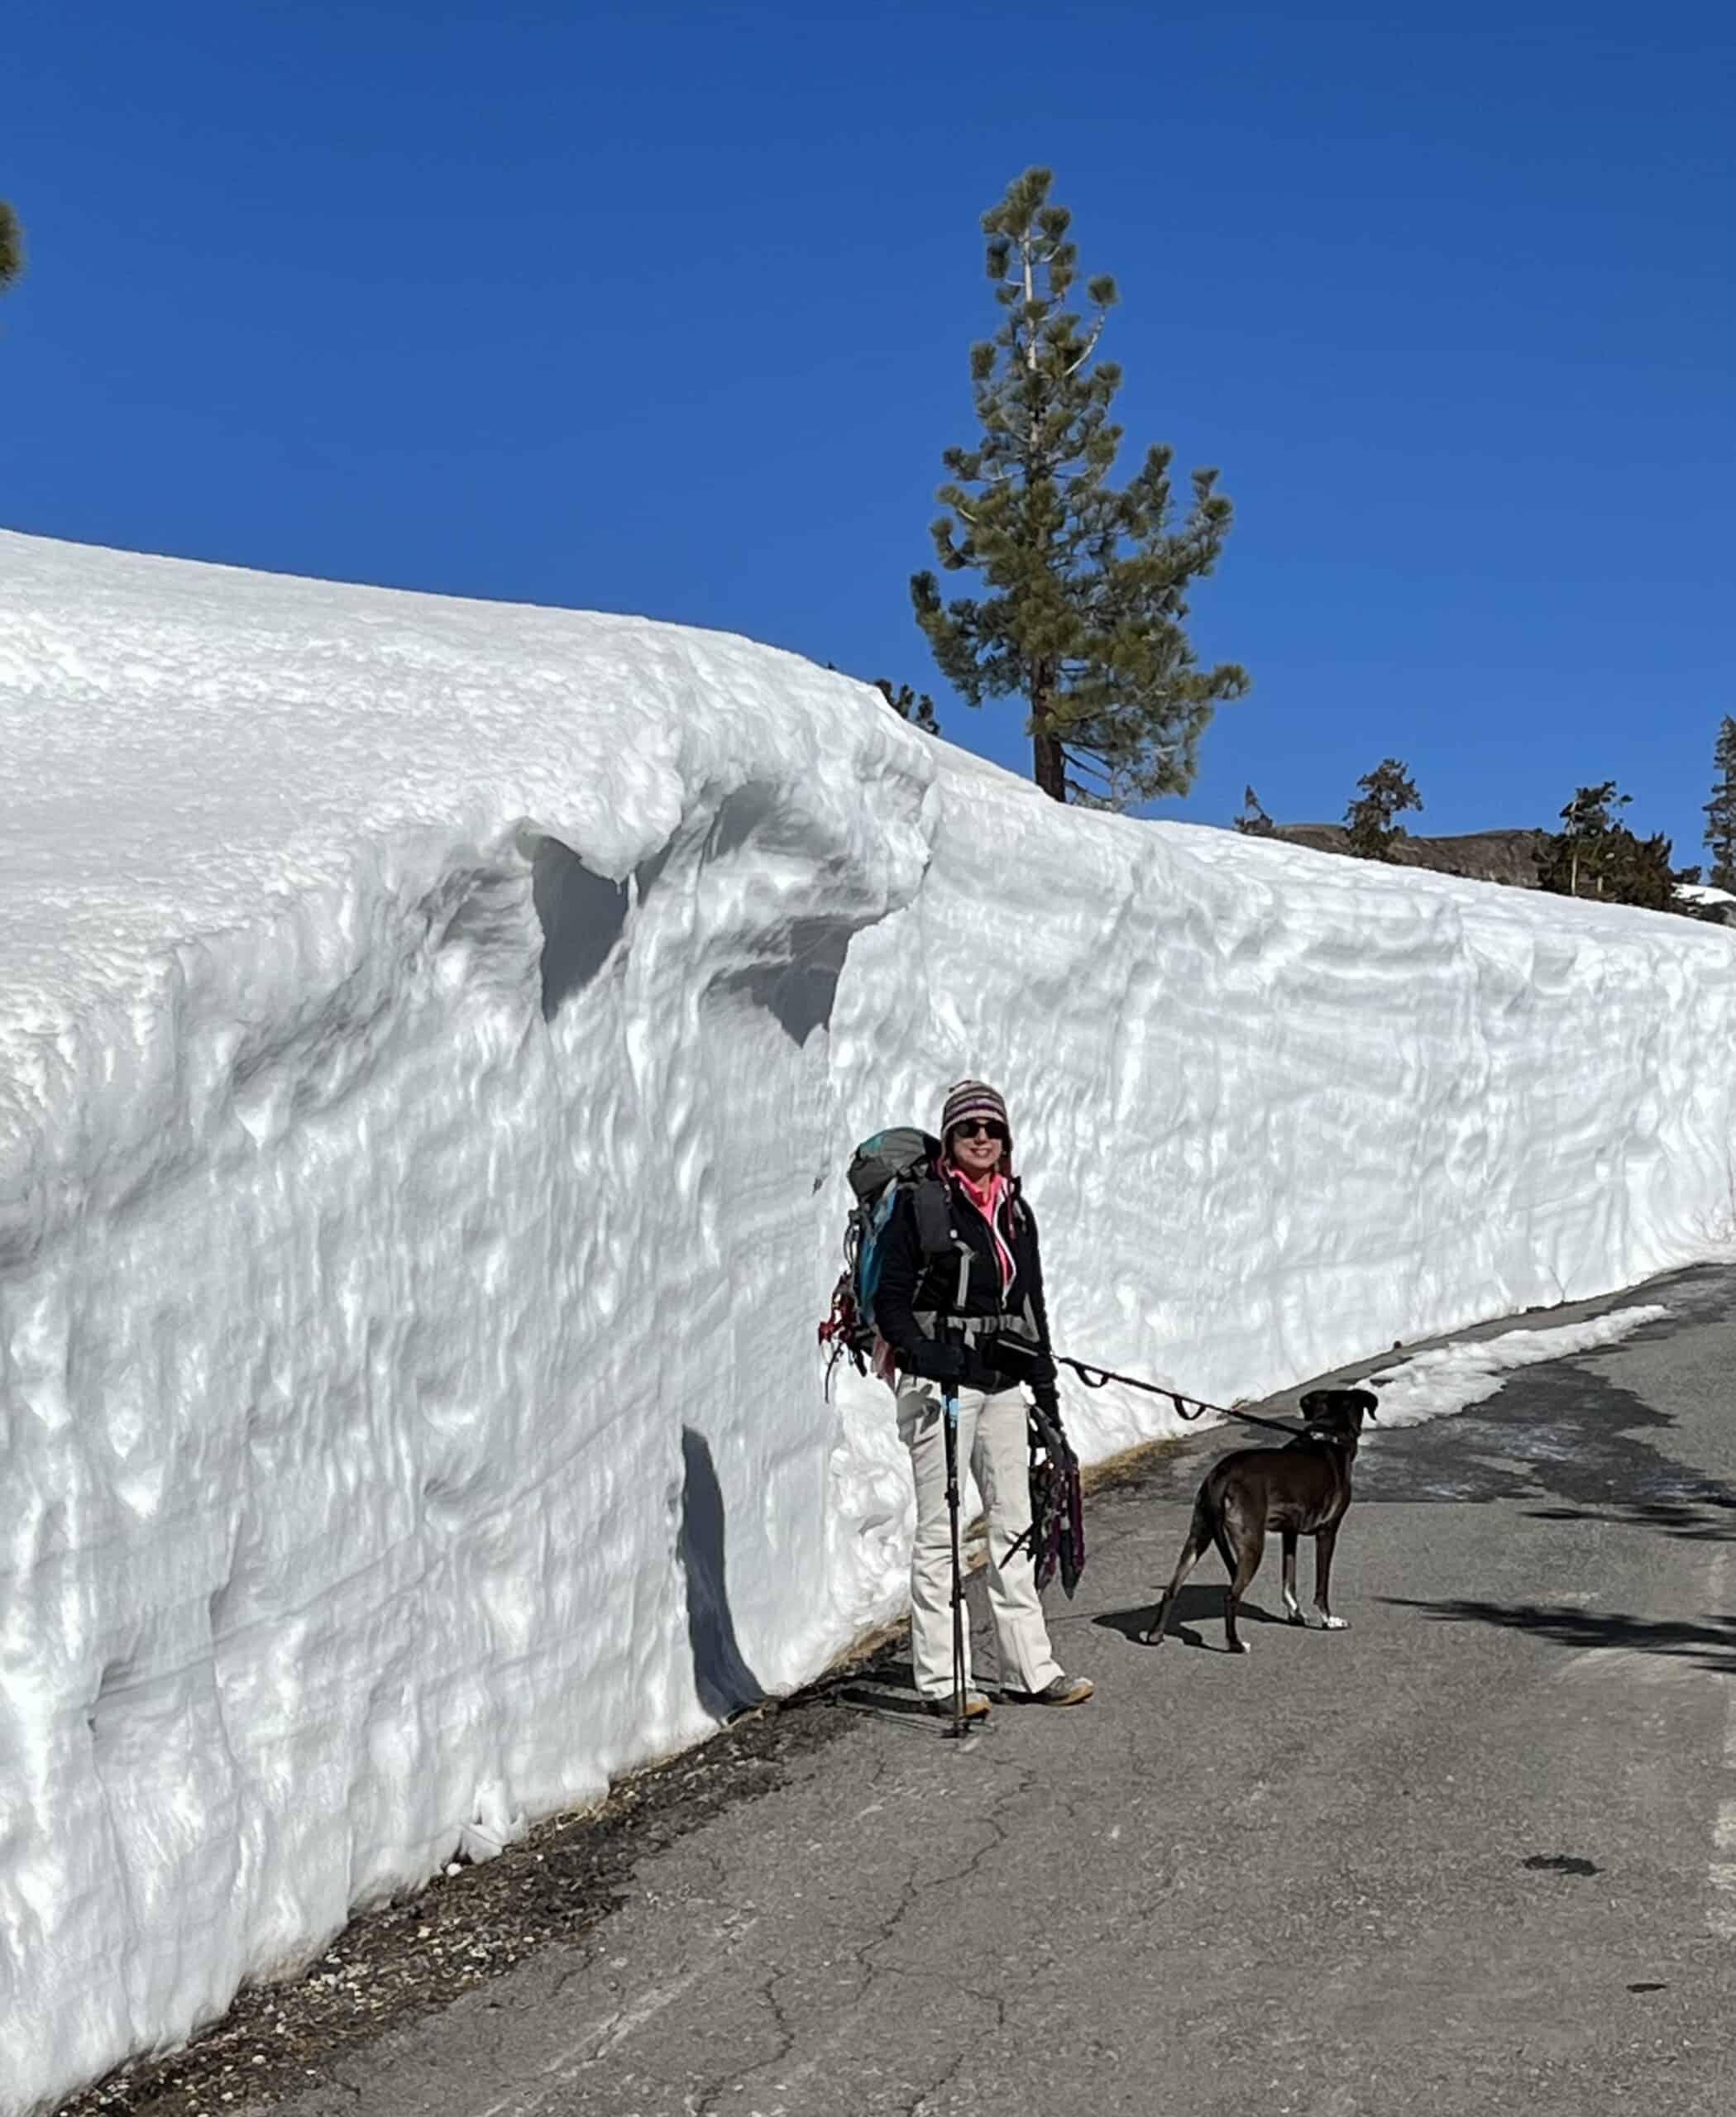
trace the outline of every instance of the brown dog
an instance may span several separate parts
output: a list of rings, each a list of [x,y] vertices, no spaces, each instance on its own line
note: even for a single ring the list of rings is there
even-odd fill
[[[1188,1535],[1169,1584],[1142,1637],[1146,1643],[1160,1646],[1179,1591],[1208,1545],[1215,1544],[1231,1576],[1226,1596],[1227,1650],[1248,1652],[1236,1630],[1237,1604],[1259,1570],[1267,1530],[1278,1529],[1283,1536],[1283,1600],[1289,1623],[1307,1624],[1296,1595],[1296,1553],[1300,1534],[1316,1537],[1315,1606],[1324,1629],[1344,1629],[1347,1622],[1329,1611],[1329,1579],[1337,1531],[1352,1498],[1351,1472],[1364,1417],[1374,1417],[1378,1400],[1365,1388],[1312,1391],[1299,1402],[1306,1427],[1284,1449],[1239,1450],[1221,1459],[1209,1472],[1198,1491]]]

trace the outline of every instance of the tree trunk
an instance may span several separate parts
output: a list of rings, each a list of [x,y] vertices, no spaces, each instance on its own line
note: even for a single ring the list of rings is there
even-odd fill
[[[1040,705],[1034,714],[1034,778],[1038,787],[1055,800],[1064,804],[1067,799],[1064,751],[1061,739],[1047,724],[1046,716]]]

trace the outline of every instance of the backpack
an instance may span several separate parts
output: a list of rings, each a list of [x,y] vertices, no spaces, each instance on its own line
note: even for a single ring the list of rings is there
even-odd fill
[[[844,1266],[833,1290],[829,1313],[818,1329],[818,1340],[830,1350],[825,1376],[828,1393],[839,1360],[848,1355],[859,1374],[868,1373],[876,1337],[873,1307],[883,1262],[883,1239],[900,1195],[907,1190],[913,1197],[924,1254],[949,1254],[953,1247],[947,1193],[937,1171],[941,1142],[916,1127],[896,1127],[875,1134],[855,1148],[847,1174],[856,1202],[848,1218],[844,1235]]]

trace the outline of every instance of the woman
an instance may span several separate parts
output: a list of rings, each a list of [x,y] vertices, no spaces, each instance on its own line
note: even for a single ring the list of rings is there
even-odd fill
[[[1010,1129],[1004,1099],[987,1083],[967,1079],[949,1090],[942,1111],[940,1165],[952,1247],[923,1244],[915,1198],[901,1196],[887,1231],[873,1318],[900,1370],[897,1397],[899,1432],[911,1451],[918,1511],[911,1568],[912,1655],[916,1689],[937,1713],[950,1712],[954,1698],[950,1527],[946,1498],[945,1396],[957,1397],[959,1461],[970,1463],[988,1513],[988,1585],[1005,1686],[1027,1701],[1064,1707],[1091,1698],[1091,1682],[1064,1675],[1053,1654],[1035,1580],[1029,1541],[1008,1556],[1031,1525],[1026,1406],[1018,1383],[1026,1381],[1047,1409],[1056,1401],[1035,1222],[1011,1173]],[[965,1713],[974,1718],[989,1711],[988,1699],[969,1686],[968,1637]]]

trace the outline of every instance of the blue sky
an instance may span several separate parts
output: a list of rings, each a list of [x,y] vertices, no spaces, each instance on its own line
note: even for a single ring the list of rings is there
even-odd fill
[[[649,614],[734,630],[935,691],[948,738],[1025,766],[1017,708],[970,712],[944,693],[908,611],[907,576],[926,563],[941,448],[972,436],[967,347],[993,327],[978,217],[1026,164],[1052,164],[1088,270],[1114,271],[1123,295],[1110,330],[1130,450],[1169,440],[1179,464],[1217,463],[1239,516],[1223,566],[1193,605],[1201,656],[1245,662],[1255,688],[1208,730],[1194,794],[1160,813],[1227,823],[1248,781],[1280,820],[1333,818],[1380,756],[1406,758],[1428,805],[1415,829],[1452,831],[1548,820],[1581,782],[1613,776],[1635,796],[1630,819],[1696,859],[1718,719],[1736,708],[1733,561],[1736,17],[1726,5],[1506,7],[1235,9],[1148,7],[639,7],[75,2],[9,18],[0,186],[26,220],[31,269],[0,310],[0,521],[31,532],[332,577]]]

